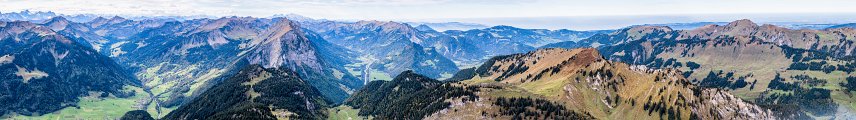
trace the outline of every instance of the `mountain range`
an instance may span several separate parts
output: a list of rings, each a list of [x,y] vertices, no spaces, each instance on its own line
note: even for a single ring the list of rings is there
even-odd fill
[[[854,64],[853,53],[853,28],[842,28],[819,30],[793,30],[772,25],[758,25],[748,20],[739,20],[723,25],[711,25],[689,30],[676,30],[660,26],[640,26],[623,29],[618,32],[600,36],[596,35],[573,46],[565,46],[570,48],[584,46],[589,43],[598,43],[607,44],[598,48],[608,59],[657,68],[675,68],[683,71],[683,75],[701,87],[728,89],[730,93],[748,101],[753,101],[763,107],[774,110],[778,117],[797,119],[824,118],[846,118],[853,117],[852,95],[846,81],[852,79]]]
[[[482,29],[491,27],[486,25],[474,23],[453,22],[408,22],[405,24],[408,24],[412,26],[421,26],[423,25],[431,28],[438,31],[457,30],[465,30],[478,29]]]
[[[832,27],[821,29],[794,29],[767,24],[759,25],[749,20],[725,22],[638,25],[615,30],[580,31],[568,30],[527,29],[510,26],[476,27],[463,30],[435,29],[440,23],[406,23],[390,21],[344,21],[322,20],[290,15],[267,18],[239,17],[206,18],[181,20],[176,19],[105,17],[95,16],[87,20],[46,12],[26,12],[0,14],[0,88],[0,118],[23,119],[91,119],[95,118],[178,119],[441,119],[845,119],[855,117],[852,91],[856,90],[856,62],[854,58],[856,30],[848,27]]]
[[[440,82],[408,71],[401,74],[392,81],[377,81],[366,86],[346,101],[345,105],[359,110],[359,115],[383,119],[749,119],[774,119],[770,111],[741,100],[734,96],[721,90],[710,89],[694,86],[677,71],[668,69],[647,69],[643,66],[631,66],[623,63],[607,61],[594,49],[543,49],[521,54],[515,54],[495,57],[476,68],[459,81]]]

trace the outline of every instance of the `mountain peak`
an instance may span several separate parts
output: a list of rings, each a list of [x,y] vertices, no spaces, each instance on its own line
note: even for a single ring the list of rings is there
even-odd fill
[[[383,22],[385,21],[371,20],[362,20],[355,22],[358,24],[370,24],[377,25],[384,24],[388,22],[392,22],[391,21]]]
[[[111,22],[113,20],[127,20],[125,18],[118,16],[112,16],[114,17],[110,18]]]
[[[127,21],[128,19],[118,16],[115,16],[110,19],[109,20],[110,23],[117,23]]]
[[[90,21],[88,22],[100,22],[110,20],[108,19],[107,19],[101,16],[100,16],[98,17],[97,17]]]
[[[300,15],[298,14],[291,13],[287,14],[277,14],[270,17],[271,18],[276,18],[281,17],[286,18],[290,20],[302,22],[307,21],[316,21],[316,19]]]
[[[98,17],[90,21],[86,22],[86,24],[88,24],[93,28],[97,28],[102,26],[103,25],[115,24],[118,23],[126,21],[127,19],[118,16],[114,16],[113,18],[107,19],[103,17]]]
[[[356,23],[362,26],[365,25],[369,25],[381,27],[384,29],[399,29],[408,28],[412,28],[412,27],[406,24],[401,23],[392,21],[377,21],[375,20],[367,21],[363,20],[365,21],[360,21]]]
[[[521,29],[516,27],[505,25],[497,25],[499,26],[494,26],[489,28],[485,28],[488,29],[503,30],[508,30]]]
[[[758,25],[750,20],[748,19],[740,19],[742,20],[738,20],[731,22],[725,26],[734,27],[742,28],[745,27],[757,27]]]
[[[48,21],[68,21],[67,18],[66,18],[62,16],[57,16],[52,18]]]
[[[229,26],[233,28],[230,29],[236,29],[249,27],[251,26],[247,26],[247,24],[251,24],[250,20],[251,21],[255,20],[255,18],[247,17],[237,17],[234,16],[230,17],[224,17],[216,19],[208,19],[199,26],[194,32],[189,32],[192,33],[203,32],[219,30],[222,28]]]
[[[631,32],[646,33],[646,34],[655,32],[659,31],[666,32],[670,32],[674,30],[670,27],[666,26],[654,26],[642,25],[640,26],[634,26],[626,29],[627,32]],[[621,31],[617,31],[615,32],[619,32]]]
[[[58,16],[57,16],[57,17],[52,18],[47,22],[43,24],[45,25],[51,28],[51,29],[56,31],[65,29],[65,27],[71,22],[65,18],[66,17]]]
[[[279,38],[283,35],[284,35],[288,32],[289,32],[293,30],[299,30],[295,28],[299,28],[290,20],[288,19],[283,19],[275,23],[268,29],[267,34],[262,34],[266,36],[262,36],[264,37],[268,37]]]
[[[428,26],[424,24],[418,26],[414,29],[416,29],[420,31],[435,31],[434,29],[429,26]]]
[[[249,54],[248,58],[252,64],[260,64],[268,68],[284,67],[295,70],[309,70],[313,72],[319,72],[327,68],[323,68],[321,63],[317,60],[318,58],[315,47],[310,45],[313,43],[310,40],[297,24],[287,19],[279,20],[260,34],[260,39],[253,40],[250,45],[256,47]]]

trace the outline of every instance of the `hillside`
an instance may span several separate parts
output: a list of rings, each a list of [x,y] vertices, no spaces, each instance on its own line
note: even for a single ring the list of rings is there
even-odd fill
[[[852,55],[855,30],[846,28],[821,30],[792,30],[771,25],[758,25],[748,20],[740,20],[724,25],[708,25],[700,28],[688,30],[672,30],[667,27],[649,26],[640,26],[624,29],[612,34],[593,37],[582,41],[608,41],[604,43],[615,43],[602,46],[599,49],[608,59],[656,68],[672,68],[684,71],[683,75],[699,86],[711,88],[722,88],[744,100],[751,101],[776,112],[779,117],[806,119],[807,118],[834,118],[851,117],[856,107],[852,103],[854,99],[850,91],[843,85],[851,83],[844,81],[854,75],[853,69],[856,62]]]
[[[0,116],[5,116],[10,114],[25,115],[29,116],[46,114],[67,108],[81,108],[80,103],[85,97],[94,99],[121,98],[128,98],[134,96],[137,92],[128,90],[125,88],[133,88],[141,86],[139,81],[128,73],[119,65],[109,58],[100,54],[96,51],[68,37],[54,31],[50,27],[27,22],[0,22],[0,105]]]
[[[359,110],[360,115],[378,118],[416,118],[439,119],[591,119],[638,119],[642,118],[653,119],[657,118],[668,119],[692,119],[696,118],[709,119],[774,119],[770,111],[744,101],[722,90],[697,87],[681,76],[680,72],[672,69],[650,69],[640,66],[632,66],[622,63],[607,61],[594,49],[543,49],[527,53],[495,57],[476,69],[470,77],[458,82],[441,83],[431,80],[423,80],[417,75],[405,73],[390,82],[374,82],[350,98],[346,104]],[[427,109],[406,108],[404,104],[425,105],[430,106],[441,104]],[[389,114],[375,111],[415,111],[404,115]],[[365,107],[379,104],[384,107]],[[408,97],[394,97],[403,95]]]
[[[319,91],[311,86],[307,81],[302,80],[296,72],[283,68],[265,68],[259,65],[251,65],[243,68],[239,72],[201,94],[193,100],[166,115],[163,119],[315,119],[326,118],[323,113],[328,106],[329,102],[325,100]]]

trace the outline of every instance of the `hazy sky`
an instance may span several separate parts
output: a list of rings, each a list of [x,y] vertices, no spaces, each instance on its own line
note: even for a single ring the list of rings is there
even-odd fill
[[[131,1],[115,0],[106,0],[102,1],[88,0],[0,0],[0,12],[8,12],[19,11],[27,9],[37,11],[52,11],[65,14],[73,14],[86,13],[128,15],[181,15],[248,16],[265,17],[277,14],[284,14],[293,13],[315,18],[347,20],[366,19],[383,20],[434,21],[482,18],[556,17],[621,16],[695,15],[710,14],[763,14],[776,13],[781,15],[794,14],[808,14],[823,13],[827,14],[848,13],[856,13],[856,0],[219,0],[201,1],[179,0],[135,0]]]

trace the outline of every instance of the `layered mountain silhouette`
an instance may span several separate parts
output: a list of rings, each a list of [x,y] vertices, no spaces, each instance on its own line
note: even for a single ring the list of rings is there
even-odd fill
[[[232,17],[179,20],[174,19],[73,16],[27,12],[1,14],[0,17],[0,89],[0,118],[23,119],[83,118],[132,119],[348,119],[557,119],[844,119],[854,117],[853,94],[856,89],[856,62],[854,58],[856,31],[845,24],[824,29],[791,29],[768,24],[760,25],[748,20],[729,22],[715,22],[637,25],[615,30],[589,31],[526,29],[509,26],[480,27],[467,30],[434,29],[441,23],[408,23],[377,21],[342,21],[320,20],[294,15],[284,15],[270,18]],[[91,112],[105,112],[103,116],[79,112]]]

